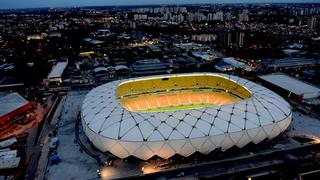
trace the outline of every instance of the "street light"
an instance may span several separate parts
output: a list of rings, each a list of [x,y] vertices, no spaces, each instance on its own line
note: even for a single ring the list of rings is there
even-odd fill
[[[99,177],[101,177],[101,173],[99,169],[97,169],[97,173]]]

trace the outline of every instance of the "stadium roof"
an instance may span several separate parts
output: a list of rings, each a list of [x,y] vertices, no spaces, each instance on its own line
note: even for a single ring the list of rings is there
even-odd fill
[[[275,85],[284,89],[297,95],[307,94],[320,93],[320,88],[317,87],[306,83],[302,81],[295,78],[289,76],[285,74],[279,73],[277,74],[272,74],[260,76],[259,77],[264,80]]]
[[[0,96],[0,117],[2,117],[26,105],[27,103],[28,105],[28,101],[21,96],[17,93],[9,93],[11,94],[7,94]]]
[[[54,78],[60,78],[62,75],[64,71],[67,66],[68,62],[58,62],[54,68],[50,73],[48,76],[49,79]]]
[[[141,159],[148,159],[155,155],[165,158],[168,158],[177,153],[183,156],[188,156],[197,151],[206,154],[219,147],[224,150],[234,146],[242,147],[251,142],[258,143],[266,138],[272,138],[278,135],[288,127],[291,121],[291,110],[290,106],[283,98],[271,91],[259,85],[244,79],[230,75],[207,73],[194,73],[190,74],[167,75],[139,78],[127,80],[119,80],[104,84],[92,90],[87,94],[82,106],[81,114],[83,127],[86,134],[96,147],[102,151],[108,151],[119,157],[124,158],[132,155]],[[204,76],[217,76],[228,79],[241,85],[247,89],[252,93],[252,97],[234,103],[195,109],[166,111],[160,112],[144,112],[130,111],[123,107],[116,93],[119,84],[123,82],[134,81],[141,79],[152,78],[168,78],[176,76],[195,76],[193,75]]]

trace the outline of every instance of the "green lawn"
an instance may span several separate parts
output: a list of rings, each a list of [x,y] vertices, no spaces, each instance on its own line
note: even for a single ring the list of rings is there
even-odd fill
[[[185,105],[169,106],[161,107],[148,109],[144,110],[140,110],[139,112],[154,112],[171,111],[180,110],[195,109],[207,107],[214,106],[214,104],[206,103],[202,103],[200,104],[191,104]]]

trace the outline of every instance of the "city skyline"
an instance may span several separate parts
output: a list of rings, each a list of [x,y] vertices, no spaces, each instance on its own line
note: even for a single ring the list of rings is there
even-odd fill
[[[208,4],[213,3],[211,4],[218,3],[316,3],[320,1],[316,0],[310,0],[306,2],[302,0],[287,0],[283,1],[279,0],[221,0],[182,0],[174,0],[176,1],[168,0],[153,0],[149,1],[143,0],[138,0],[134,1],[130,0],[122,0],[118,1],[114,0],[109,1],[99,0],[94,0],[90,1],[84,0],[72,0],[68,1],[58,0],[54,1],[50,0],[30,0],[23,2],[19,0],[2,0],[0,3],[0,9],[15,9],[34,8],[38,8],[61,7],[75,7],[98,6],[113,6],[136,5],[157,5],[166,4],[170,5],[183,4]]]
[[[102,179],[213,179],[316,179],[320,174],[320,0],[244,0],[65,0],[0,0],[0,179]]]

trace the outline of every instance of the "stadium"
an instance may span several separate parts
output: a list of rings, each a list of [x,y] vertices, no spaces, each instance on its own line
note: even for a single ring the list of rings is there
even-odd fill
[[[283,98],[268,89],[250,81],[231,75],[211,73],[193,73],[189,74],[162,75],[113,81],[97,87],[90,91],[86,96],[82,106],[81,114],[83,129],[90,141],[100,150],[104,152],[109,152],[120,158],[126,158],[130,156],[145,160],[149,159],[154,156],[158,156],[162,158],[169,158],[176,154],[186,157],[196,152],[207,154],[218,148],[226,150],[234,146],[241,148],[251,142],[256,144],[266,139],[272,139],[287,129],[292,120],[291,107]]]

